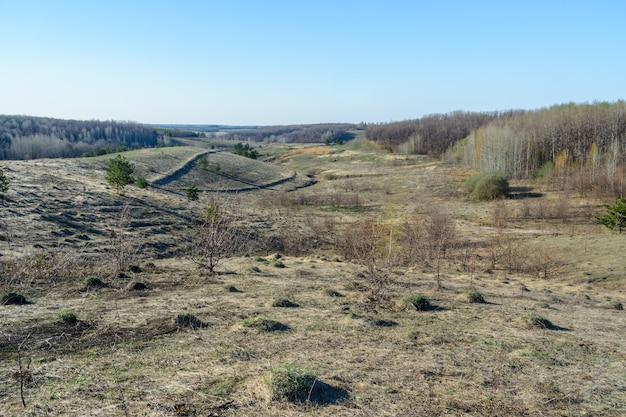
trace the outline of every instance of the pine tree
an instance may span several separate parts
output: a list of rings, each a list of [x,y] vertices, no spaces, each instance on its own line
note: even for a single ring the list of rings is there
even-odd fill
[[[596,219],[598,223],[603,225],[612,230],[618,229],[621,234],[622,228],[626,228],[626,198],[618,198],[614,205],[606,205],[607,213],[600,217],[597,217]]]

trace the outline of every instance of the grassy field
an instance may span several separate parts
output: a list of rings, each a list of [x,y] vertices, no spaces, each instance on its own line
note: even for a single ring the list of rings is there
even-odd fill
[[[467,202],[460,184],[471,172],[423,157],[390,154],[363,140],[340,146],[272,146],[260,153],[272,163],[248,160],[216,149],[194,146],[135,151],[124,154],[149,181],[166,178],[163,185],[144,189],[128,186],[121,197],[105,182],[101,164],[112,156],[71,160],[6,161],[3,165],[12,187],[0,204],[0,292],[24,295],[27,303],[0,305],[0,416],[42,415],[155,416],[623,416],[626,409],[626,317],[623,311],[626,241],[592,222],[604,201],[553,192],[544,183],[513,183],[515,197],[502,202]],[[454,224],[453,242],[441,260],[438,279],[434,259],[418,251],[412,262],[396,260],[387,271],[385,286],[374,300],[364,263],[344,257],[338,247],[343,232],[367,217],[379,219],[403,247],[388,246],[391,251],[409,252],[408,244],[400,239],[408,224],[418,224],[419,246],[427,243],[419,225],[435,213],[447,214]],[[183,189],[192,182],[206,192],[219,180],[219,170],[229,175],[219,189],[241,189],[239,193],[221,193],[224,209],[236,214],[237,224],[251,243],[241,254],[225,259],[211,276],[190,257],[194,234],[212,195],[207,192],[196,202],[186,200]],[[132,267],[116,272],[121,250]],[[426,298],[430,305],[420,311],[410,300]],[[200,167],[196,159],[208,152],[208,166]]]

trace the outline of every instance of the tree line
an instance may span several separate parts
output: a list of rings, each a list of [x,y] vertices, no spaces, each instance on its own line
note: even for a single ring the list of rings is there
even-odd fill
[[[89,121],[67,120],[42,117],[0,115],[0,159],[31,159],[42,158],[75,157],[95,151],[100,148],[123,146],[130,148],[153,147],[162,144],[169,144],[176,135],[182,134],[187,135],[184,131],[154,128],[133,122],[107,121]]]
[[[326,123],[322,124],[290,125],[257,127],[248,129],[244,129],[228,133],[225,138],[242,142],[246,142],[250,141],[255,142],[284,143],[325,143],[341,141],[344,142],[353,139],[356,135],[355,130],[363,129],[364,125],[360,125],[340,123]]]
[[[563,189],[576,189],[583,193],[590,190],[603,190],[610,194],[624,195],[626,179],[624,169],[626,165],[626,102],[622,100],[612,103],[604,102],[576,104],[571,103],[515,114],[494,120],[470,133],[456,156],[469,166],[481,171],[499,171],[509,178],[520,179],[549,176],[556,187]]]
[[[411,154],[426,154],[434,156],[441,155],[460,140],[466,137],[473,131],[495,119],[516,113],[515,111],[501,112],[470,112],[456,111],[448,114],[436,114],[428,115],[418,119],[387,123],[375,124],[368,124],[365,130],[365,134],[367,138],[379,144],[380,146],[396,153]]]

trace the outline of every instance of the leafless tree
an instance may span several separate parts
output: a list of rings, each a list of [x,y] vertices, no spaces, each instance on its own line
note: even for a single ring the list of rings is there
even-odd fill
[[[23,351],[30,338],[31,333],[23,337],[21,341],[14,341],[12,337],[3,332],[0,332],[4,337],[11,348],[14,349],[17,355],[17,359],[18,371],[14,374],[19,383],[19,389],[21,401],[24,408],[26,408],[26,403],[24,393],[25,386],[32,380],[32,376],[30,370],[31,361],[29,360],[25,368],[24,365]]]
[[[435,272],[436,270],[437,286],[438,290],[442,288],[441,281],[441,265],[446,256],[446,252],[451,246],[455,238],[455,225],[454,220],[448,212],[443,207],[430,212],[424,223],[424,229],[428,246],[430,259],[434,262]]]
[[[384,291],[393,281],[391,272],[395,258],[393,243],[393,229],[386,227],[383,221],[379,218],[370,217],[349,225],[339,237],[338,250],[345,258],[354,260],[366,268],[365,276],[371,299],[375,301],[384,297]]]
[[[243,247],[247,240],[247,236],[240,230],[236,226],[236,217],[233,212],[228,212],[225,208],[219,193],[214,193],[211,197],[210,203],[204,214],[204,218],[193,229],[193,241],[192,260],[199,266],[205,269],[211,274],[215,274],[215,269],[221,261],[235,254]]]

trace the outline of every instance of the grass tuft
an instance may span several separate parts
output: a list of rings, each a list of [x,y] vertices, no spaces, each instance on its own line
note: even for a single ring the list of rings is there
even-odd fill
[[[468,302],[471,303],[486,303],[486,302],[483,296],[480,292],[476,291],[471,291],[467,293]]]
[[[427,311],[432,309],[432,305],[429,300],[425,296],[419,295],[409,296],[402,299],[402,302],[405,308],[411,308],[417,311]]]

